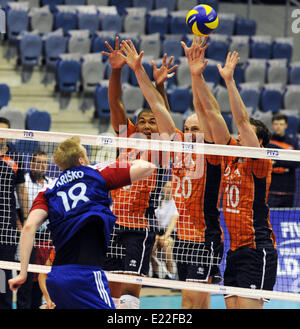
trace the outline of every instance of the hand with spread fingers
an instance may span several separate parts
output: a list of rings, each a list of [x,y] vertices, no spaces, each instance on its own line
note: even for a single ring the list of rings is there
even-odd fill
[[[233,80],[234,72],[235,68],[239,61],[240,60],[238,52],[234,51],[233,53],[229,52],[226,59],[225,66],[222,68],[221,64],[218,64],[217,66],[219,70],[219,72],[221,76],[225,81],[229,81]]]
[[[126,62],[122,56],[122,53],[119,47],[119,38],[118,35],[115,39],[115,49],[112,48],[107,41],[105,41],[105,45],[106,45],[110,52],[108,52],[102,51],[102,54],[108,56],[110,65],[111,65],[112,69],[121,69],[126,63]]]
[[[159,68],[157,68],[156,64],[152,59],[153,73],[153,77],[156,83],[156,85],[160,85],[164,83],[167,79],[172,77],[176,74],[175,73],[174,71],[178,68],[178,65],[171,66],[172,62],[174,58],[172,55],[166,65],[167,58],[167,54],[165,53],[163,57],[163,61],[161,67]]]
[[[130,40],[123,40],[121,46],[122,57],[133,71],[143,68],[142,63],[142,59],[144,52],[145,51],[141,51],[139,55],[132,41]]]
[[[205,68],[208,62],[207,60],[204,60],[205,51],[209,45],[209,43],[207,43],[207,38],[206,36],[203,40],[199,37],[194,36],[193,41],[191,47],[188,47],[185,42],[181,41],[181,44],[184,50],[186,57],[187,57],[190,69],[192,75],[201,75]]]

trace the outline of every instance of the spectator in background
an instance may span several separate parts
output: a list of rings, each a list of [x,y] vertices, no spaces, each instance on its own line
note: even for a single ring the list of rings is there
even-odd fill
[[[0,223],[0,259],[3,261],[14,261],[18,242],[17,225],[17,213],[15,191],[18,198],[22,215],[26,220],[28,213],[28,195],[25,183],[24,172],[22,166],[22,155],[19,154],[14,150],[12,145],[8,143],[6,138],[0,138]],[[12,293],[9,288],[8,281],[12,276],[12,270],[2,270],[0,278],[0,286],[4,288],[0,292],[0,309],[12,309]],[[0,128],[5,128],[7,129],[11,127],[10,122],[7,118],[0,117]]]
[[[296,167],[298,167],[298,162],[273,160],[272,180],[269,193],[268,203],[270,207],[293,207],[296,181],[295,172]],[[298,150],[298,138],[288,135],[286,132],[288,125],[288,119],[286,115],[279,113],[273,116],[272,121],[272,127],[274,132],[269,143],[268,147],[271,148]]]
[[[52,179],[46,176],[46,174],[48,167],[48,157],[46,153],[42,151],[37,151],[32,154],[30,164],[30,171],[25,174],[25,182],[28,192],[28,207],[30,209],[35,198],[40,191],[44,189],[45,185],[51,184]],[[42,292],[39,286],[37,273],[28,273],[28,277],[26,282],[17,292],[17,309],[39,309],[42,303]],[[50,242],[42,239],[38,246],[34,247],[31,256],[31,262],[34,264],[44,265],[50,254],[51,249]],[[47,237],[47,226],[43,225],[39,231],[44,233],[45,237]]]

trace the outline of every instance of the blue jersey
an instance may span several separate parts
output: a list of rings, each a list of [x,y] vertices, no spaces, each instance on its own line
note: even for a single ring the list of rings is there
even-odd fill
[[[88,166],[79,166],[62,172],[54,184],[45,191],[45,197],[47,201],[49,209],[48,213],[49,217],[49,227],[51,234],[51,238],[56,249],[56,252],[59,252],[60,248],[67,242],[86,224],[92,220],[102,220],[104,229],[104,238],[107,246],[110,240],[110,234],[117,219],[110,209],[112,201],[109,195],[109,189],[105,181],[99,172],[93,168]]]

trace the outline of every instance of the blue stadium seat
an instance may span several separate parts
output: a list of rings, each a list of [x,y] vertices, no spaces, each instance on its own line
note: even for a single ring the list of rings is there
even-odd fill
[[[54,22],[55,20],[54,27],[55,29],[59,29],[62,28],[65,35],[71,30],[76,30],[77,28],[77,16],[75,12],[58,12],[54,14]]]
[[[226,123],[230,133],[232,133],[232,115],[229,113],[222,113],[224,112],[221,113]]]
[[[0,86],[0,108],[7,106],[10,100],[10,89],[8,85],[4,83],[1,83]]]
[[[282,107],[283,103],[283,93],[281,89],[281,85],[279,86],[278,86],[274,84],[268,84],[270,85],[265,85],[261,92],[260,99],[260,110],[264,112],[271,111],[275,113],[279,112]]]
[[[250,57],[254,58],[265,59],[269,59],[271,58],[272,48],[272,41],[271,36],[254,36],[251,38],[250,45]]]
[[[180,42],[181,42],[181,36],[175,35],[165,35],[165,37],[163,41],[162,42],[162,54],[167,53],[169,57],[170,56],[174,56],[175,59],[177,59],[182,56],[183,56],[183,49]]]
[[[221,62],[225,62],[228,52],[228,41],[227,36],[221,35],[216,35],[211,35],[209,39],[210,44],[206,51],[206,54],[207,58],[213,59],[213,60]]]
[[[299,85],[300,83],[300,62],[290,63],[289,74],[289,83],[295,85]]]
[[[50,114],[46,111],[41,111],[35,108],[31,108],[26,112],[25,121],[26,125],[26,129],[31,130],[49,131],[51,127],[51,118]]]
[[[256,20],[246,19],[240,16],[238,16],[236,17],[235,26],[235,33],[233,34],[240,35],[245,35],[252,36],[256,34]]]
[[[259,106],[260,92],[258,86],[254,84],[249,83],[245,83],[240,85],[240,95],[246,107],[252,109],[252,113],[253,111],[254,113]]]
[[[147,8],[147,11],[151,11],[153,9],[154,5],[154,1],[152,0],[133,0],[133,7],[143,7]]]
[[[65,4],[64,3],[64,0],[41,0],[41,6],[46,6],[48,5],[52,13],[53,11],[53,14],[56,9],[56,6],[61,5]]]
[[[39,65],[41,54],[42,56],[42,39],[40,35],[39,34],[31,33],[25,33],[19,42],[19,55],[20,65],[25,66],[34,66]]]
[[[67,5],[86,5],[86,0],[64,0],[64,4]]]
[[[220,34],[224,34],[228,36],[232,36],[234,34],[235,24],[236,15],[234,14],[224,13],[220,13],[219,16],[219,24],[217,28],[214,33]]]
[[[99,30],[100,26],[100,20],[99,15],[96,11],[95,13],[78,12],[77,16],[78,18],[78,29],[81,30],[86,30],[86,29],[90,31],[90,35],[91,35],[95,34],[93,33]]]
[[[204,71],[203,70],[203,75],[207,83],[213,83],[216,87],[216,85],[220,84],[221,79],[220,76],[219,71],[214,60],[209,60],[207,65]]]
[[[103,31],[95,33],[92,39],[92,52],[95,53],[104,51],[108,51],[108,49],[105,44],[105,40],[106,41],[112,46],[114,45],[115,39],[115,32],[111,31]],[[104,61],[105,61],[109,58],[107,56],[103,56]]]
[[[109,118],[110,116],[110,107],[108,101],[108,84],[103,82],[100,84],[98,84],[95,90],[94,98],[95,104],[95,108],[96,116],[99,118]]]
[[[80,78],[81,66],[79,62],[75,60],[67,60],[59,59],[57,63],[56,70],[56,78],[58,90],[61,92],[67,93],[74,92],[77,90],[77,84]]]
[[[170,13],[169,24],[169,29],[171,34],[180,34],[184,35],[190,33],[186,23],[186,11],[174,11]]]
[[[22,140],[16,140],[15,144],[15,148],[16,152],[23,154],[31,154],[39,150],[39,143],[38,141]]]
[[[115,6],[117,10],[119,15],[127,14],[126,13],[126,8],[132,7],[132,0],[110,0],[109,3],[110,6]]]
[[[147,16],[146,27],[147,34],[149,34],[160,33],[161,37],[168,33],[168,13],[166,8],[161,8],[163,9],[154,10],[150,12]]]
[[[60,54],[66,53],[67,49],[67,38],[62,35],[49,34],[46,38],[44,42],[44,50],[45,62],[46,66],[53,67],[55,67],[58,60]]]
[[[295,114],[296,115],[291,114],[287,114],[288,120],[288,128],[286,130],[286,134],[290,134],[295,136],[298,132],[299,128],[299,117]]]
[[[154,5],[155,9],[166,8],[167,8],[169,13],[175,10],[176,8],[176,0],[155,0],[154,3]]]
[[[237,65],[234,71],[234,78],[237,85],[238,85],[245,82],[245,70],[244,65]]]
[[[276,38],[273,43],[272,46],[272,58],[283,59],[287,59],[288,62],[290,62],[292,58],[293,52],[293,39],[291,38]]]
[[[200,2],[201,4],[205,4],[210,6],[216,10],[217,12],[219,8],[219,0],[200,0],[202,1],[198,1],[198,3]]]
[[[174,112],[178,112],[183,113],[190,108],[192,101],[192,95],[189,89],[185,88],[176,87],[169,89],[167,92],[168,99],[171,111]]]
[[[25,10],[19,9],[15,9],[7,7],[6,23],[7,29],[7,36],[9,40],[15,40],[18,38],[19,34],[28,30],[29,23],[29,19],[28,12]]]

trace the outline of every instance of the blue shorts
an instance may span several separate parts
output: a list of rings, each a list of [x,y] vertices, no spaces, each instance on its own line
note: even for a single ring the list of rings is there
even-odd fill
[[[106,276],[102,269],[97,266],[75,265],[63,265],[59,266],[53,266],[51,271],[48,275],[46,282],[47,289],[52,300],[56,305],[56,309],[115,309],[115,307],[111,297]]]

